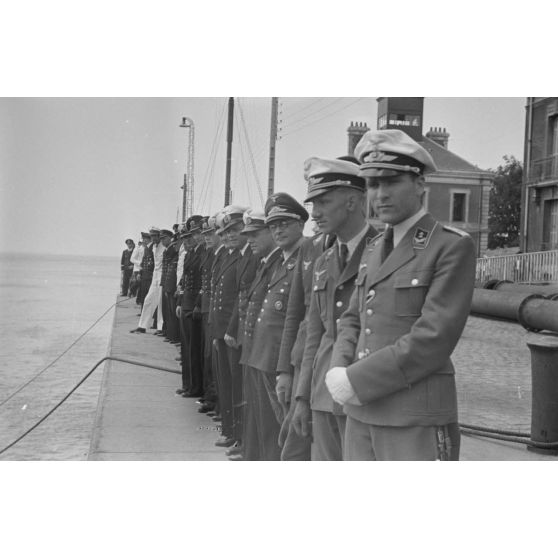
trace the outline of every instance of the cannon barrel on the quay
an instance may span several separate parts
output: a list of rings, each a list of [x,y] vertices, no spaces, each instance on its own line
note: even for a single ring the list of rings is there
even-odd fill
[[[558,332],[558,300],[551,300],[540,294],[532,294],[525,292],[500,292],[492,290],[475,288],[472,301],[471,312],[475,314],[518,321],[524,327],[529,330],[536,331],[546,330]]]
[[[549,298],[554,297],[558,298],[558,285],[541,285],[533,284],[515,283],[510,281],[504,280],[491,279],[481,284],[477,285],[483,288],[500,292],[522,292],[536,294],[540,294],[549,297]]]

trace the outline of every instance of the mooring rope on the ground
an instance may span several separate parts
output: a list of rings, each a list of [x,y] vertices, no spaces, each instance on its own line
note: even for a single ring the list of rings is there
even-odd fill
[[[0,451],[0,455],[8,450],[15,445],[40,425],[70,397],[89,377],[97,368],[99,365],[108,360],[115,361],[167,372],[177,374],[181,374],[181,371],[155,365],[151,363],[145,363],[138,361],[118,357],[106,356],[104,358],[100,359],[76,385],[72,388],[68,394],[45,415],[37,422],[14,441]]]
[[[59,355],[45,367],[18,388],[5,399],[0,402],[0,406],[5,404],[26,387],[40,376],[57,362],[87,334],[96,325],[107,315],[110,310],[122,302],[122,300],[114,303],[105,311],[97,319],[90,327],[86,330]]]

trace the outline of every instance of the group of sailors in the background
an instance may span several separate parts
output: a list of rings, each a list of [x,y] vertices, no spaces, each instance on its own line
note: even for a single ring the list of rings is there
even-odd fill
[[[287,193],[271,194],[262,210],[230,205],[210,217],[194,215],[173,230],[152,228],[144,234],[141,248],[128,245],[129,257],[123,264],[137,287],[137,301],[144,304],[135,333],[147,333],[156,312],[156,334],[181,347],[182,383],[176,393],[198,399],[200,411],[221,422],[221,436],[215,443],[225,449],[230,460],[458,459],[459,437],[454,372],[450,357],[467,319],[474,283],[474,245],[469,235],[436,222],[421,206],[425,174],[436,169],[429,153],[401,131],[366,132],[352,156],[333,159],[312,157],[303,164],[308,193],[303,203],[312,203],[312,217],[319,231],[312,239],[302,235],[309,215],[304,206]],[[368,200],[385,228],[381,234],[367,220]]]

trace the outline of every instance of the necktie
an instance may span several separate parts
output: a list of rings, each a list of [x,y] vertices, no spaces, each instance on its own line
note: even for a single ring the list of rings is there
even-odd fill
[[[345,270],[344,269],[346,266],[348,258],[348,248],[346,244],[344,243],[340,243],[339,246],[339,250],[340,262],[341,270]]]
[[[382,255],[382,264],[392,251],[394,246],[393,245],[393,227],[387,226],[384,232],[384,241]]]

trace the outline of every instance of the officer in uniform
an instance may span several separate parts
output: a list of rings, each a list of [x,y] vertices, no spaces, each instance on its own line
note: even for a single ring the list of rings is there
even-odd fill
[[[203,395],[201,399],[201,405],[197,412],[203,413],[212,412],[215,408],[217,398],[212,373],[212,338],[208,323],[208,317],[210,306],[211,284],[211,271],[217,240],[215,229],[216,215],[209,217],[206,221],[202,223],[202,239],[205,249],[200,261],[200,288],[196,302],[196,306],[200,309],[201,315],[201,328],[202,336],[201,345],[203,349],[202,364],[202,375]]]
[[[155,242],[159,243],[159,235],[160,229],[153,227],[151,227],[144,240],[145,242],[145,247],[142,258],[141,265],[141,280],[138,295],[136,302],[142,305],[151,285],[154,267],[155,266],[154,262],[153,249]]]
[[[440,224],[422,208],[424,174],[437,170],[428,152],[403,132],[396,130],[367,132],[356,147],[355,154],[361,162],[361,175],[366,178],[368,191],[375,213],[387,226],[383,234],[370,243],[363,256],[350,306],[341,319],[326,382],[333,399],[343,405],[348,416],[345,433],[344,460],[434,460],[459,459],[459,436],[454,368],[450,356],[459,339],[469,314],[475,275],[475,246],[469,234]]]
[[[231,455],[228,459],[235,460],[258,460],[262,459],[261,445],[256,420],[256,414],[259,404],[259,395],[256,382],[254,382],[248,366],[253,351],[262,350],[253,344],[254,332],[263,302],[267,294],[272,273],[281,257],[281,249],[275,245],[271,232],[265,223],[265,213],[259,213],[253,212],[250,216],[250,222],[245,224],[243,232],[258,263],[254,280],[246,293],[246,311],[242,339],[240,363],[243,367],[243,404],[242,452]],[[276,443],[271,439],[269,443]]]
[[[229,361],[231,373],[232,391],[233,438],[236,443],[225,452],[228,456],[242,453],[242,437],[244,408],[243,387],[243,368],[240,361],[247,306],[247,293],[254,280],[259,260],[257,256],[253,254],[252,250],[246,238],[246,233],[266,226],[264,212],[255,212],[251,209],[247,209],[243,215],[243,228],[241,232],[244,244],[240,250],[240,257],[237,263],[236,272],[236,289],[238,293],[224,340],[228,347]]]
[[[182,284],[183,292],[181,298],[180,311],[183,328],[182,367],[186,382],[187,388],[181,395],[185,397],[200,397],[203,393],[202,368],[201,319],[200,308],[195,306],[201,285],[200,265],[204,250],[201,234],[201,224],[204,218],[200,215],[193,215],[187,220],[188,233],[186,237],[187,249],[187,254],[185,258]]]
[[[179,322],[176,313],[176,300],[174,296],[176,283],[176,273],[178,258],[178,242],[172,239],[174,236],[171,231],[165,230],[160,234],[171,237],[171,242],[168,246],[163,255],[163,271],[161,280],[162,292],[162,298],[163,320],[165,325],[165,329],[164,333],[168,341],[175,343],[180,343],[180,335]]]
[[[280,248],[282,253],[274,267],[262,305],[253,330],[253,348],[246,362],[247,378],[257,394],[255,413],[255,421],[262,460],[280,460],[280,451],[278,437],[284,416],[276,394],[276,375],[279,353],[291,283],[299,249],[303,241],[303,227],[309,216],[305,208],[287,193],[275,193],[267,200],[265,208],[266,222],[276,246]]]
[[[236,279],[237,264],[241,257],[240,250],[244,241],[240,234],[243,228],[243,213],[248,208],[230,205],[223,209],[223,225],[220,230],[227,253],[214,277],[215,290],[213,301],[213,309],[212,326],[214,339],[213,343],[217,352],[217,369],[219,402],[222,420],[222,436],[217,440],[216,445],[222,447],[228,447],[233,445],[235,441],[233,434],[233,417],[232,412],[233,404],[232,379],[228,348],[225,342],[225,337],[238,295],[238,287]]]
[[[339,319],[347,307],[353,290],[362,254],[368,242],[377,235],[377,231],[366,223],[365,180],[359,176],[359,165],[351,161],[313,157],[305,161],[305,176],[308,181],[308,195],[305,201],[313,203],[312,216],[322,232],[336,235],[337,241],[318,258],[314,266],[314,276],[307,328],[307,333],[299,380],[295,393],[296,405],[293,417],[293,426],[299,435],[308,436],[312,432],[312,460],[342,460],[342,452],[345,416],[340,406],[334,403],[325,384],[325,374],[329,370],[332,347],[337,336]],[[310,408],[312,419],[312,430],[310,427]]]

